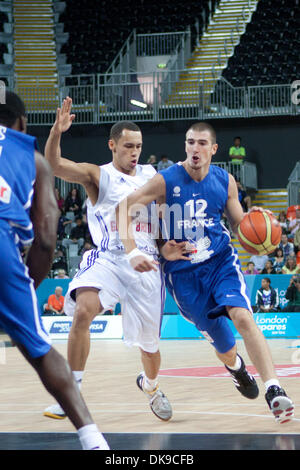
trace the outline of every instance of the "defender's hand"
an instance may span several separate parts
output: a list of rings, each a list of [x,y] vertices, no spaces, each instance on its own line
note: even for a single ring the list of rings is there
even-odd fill
[[[59,133],[62,133],[67,131],[71,126],[75,118],[75,114],[71,114],[72,100],[69,96],[67,98],[63,100],[62,107],[57,109],[56,118],[55,122],[53,126],[53,130]]]

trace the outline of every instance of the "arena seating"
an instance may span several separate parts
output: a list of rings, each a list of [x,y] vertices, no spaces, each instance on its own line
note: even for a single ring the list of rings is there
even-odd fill
[[[274,84],[288,84],[300,77],[299,47],[300,43],[300,5],[299,0],[260,0],[256,12],[252,15],[252,20],[248,25],[245,33],[241,38],[240,44],[236,46],[234,54],[229,60],[228,67],[224,70],[223,75],[233,86],[261,85]]]
[[[130,0],[126,2],[102,0],[72,0],[72,2],[67,2],[65,11],[60,17],[60,22],[64,24],[64,31],[69,33],[69,42],[62,47],[61,52],[67,54],[67,62],[72,64],[72,74],[81,74],[104,73],[111,63],[134,28],[138,34],[171,32],[176,31],[185,31],[189,25],[194,38],[195,36],[195,19],[199,19],[200,29],[203,24],[202,11],[208,16],[208,2],[204,0],[186,0],[182,9],[182,2],[177,0],[155,4],[148,0],[141,0],[137,2]],[[218,2],[212,1],[213,6]]]
[[[7,43],[3,42],[0,42],[0,50],[1,64],[3,64],[5,63],[4,58],[4,54],[8,53],[8,48]],[[4,22],[5,24],[8,20],[7,15],[3,12],[0,11],[0,31],[1,33],[4,32]],[[1,77],[1,79],[4,79],[4,77]]]

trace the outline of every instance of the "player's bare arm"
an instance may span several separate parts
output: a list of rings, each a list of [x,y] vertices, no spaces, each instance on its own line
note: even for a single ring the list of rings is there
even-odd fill
[[[53,255],[55,249],[57,237],[57,226],[59,213],[54,192],[53,174],[49,165],[43,156],[37,152],[35,153],[36,171],[36,176],[34,196],[31,211],[31,219],[33,224],[35,236],[34,240],[29,250],[26,262],[29,269],[29,273],[35,284],[36,289],[46,276],[51,267]]]
[[[244,213],[238,197],[238,191],[237,187],[236,182],[233,176],[229,174],[228,196],[227,203],[225,209],[225,214],[227,218],[233,232],[237,233],[238,226],[244,217]]]
[[[229,222],[233,232],[237,235],[237,229],[245,214],[239,201],[238,195],[238,191],[235,179],[230,173],[229,175],[228,199],[225,210],[225,214]],[[249,212],[256,211],[262,211],[263,209],[257,206],[252,206],[249,210]],[[267,210],[268,213],[272,215],[271,211]]]
[[[61,137],[63,133],[69,130],[75,118],[75,114],[71,114],[72,99],[68,97],[62,102],[62,107],[57,109],[56,119],[51,129],[45,148],[45,156],[51,167],[54,173],[54,175],[66,181],[83,185],[93,204],[96,203],[98,197],[100,170],[97,165],[86,163],[77,163],[61,156]]]
[[[156,270],[155,265],[156,263],[149,257],[138,250],[136,244],[131,228],[131,224],[132,220],[145,206],[153,201],[160,203],[164,202],[165,196],[165,183],[163,178],[160,174],[156,174],[152,179],[139,189],[120,202],[116,209],[117,224],[120,237],[124,245],[126,253],[129,255],[129,260],[134,269],[140,272]]]

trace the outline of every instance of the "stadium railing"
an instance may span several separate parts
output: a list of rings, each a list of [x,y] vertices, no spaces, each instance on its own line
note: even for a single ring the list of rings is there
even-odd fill
[[[36,83],[31,87],[16,89],[27,105],[29,125],[52,125],[56,109],[66,95],[71,96],[73,100],[73,109],[77,116],[75,124],[91,124],[110,123],[118,120],[151,121],[156,122],[173,120],[238,118],[293,115],[300,115],[300,104],[295,104],[292,97],[294,91],[291,84],[238,87],[234,87],[223,78],[218,81],[212,93],[208,82],[204,80],[199,69],[195,71],[191,78],[185,81],[185,88],[178,88],[178,78],[187,70],[160,70],[149,73],[127,73],[111,74],[108,81],[108,74],[68,76],[64,78],[62,86],[57,89],[44,86],[42,82]]]
[[[288,202],[289,206],[298,205],[300,204],[300,161],[298,161],[290,175],[288,180],[289,180],[287,188],[288,192]]]

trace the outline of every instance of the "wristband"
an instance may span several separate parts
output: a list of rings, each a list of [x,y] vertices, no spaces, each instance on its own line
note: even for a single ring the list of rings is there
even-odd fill
[[[127,260],[129,261],[133,258],[137,256],[142,256],[146,257],[149,261],[153,261],[151,257],[148,255],[144,253],[137,248],[134,248],[131,252],[127,254]]]

